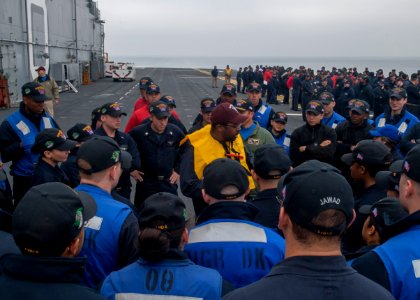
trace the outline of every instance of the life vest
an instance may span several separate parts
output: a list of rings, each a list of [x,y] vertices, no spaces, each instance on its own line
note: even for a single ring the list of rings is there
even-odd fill
[[[185,251],[192,261],[202,266],[212,268],[218,270],[224,279],[232,284],[236,288],[251,284],[269,273],[272,267],[284,259],[285,247],[285,240],[278,234],[272,230],[250,221],[233,219],[212,219],[191,229],[188,242],[185,246]]]
[[[255,113],[253,119],[254,121],[258,122],[261,127],[266,128],[267,128],[269,123],[269,119],[270,113],[272,109],[271,106],[270,106],[263,104]]]
[[[285,131],[284,134],[281,135],[276,137],[276,136],[273,135],[275,141],[277,145],[281,146],[289,155],[290,153],[290,137]]]
[[[45,129],[54,127],[54,122],[52,118],[48,114],[42,115],[39,131],[35,124],[26,117],[19,111],[17,111],[9,116],[6,120],[11,126],[14,131],[18,136],[21,141],[24,151],[24,155],[21,159],[17,161],[13,161],[11,173],[12,175],[25,176],[32,176],[34,171],[34,164],[36,164],[39,158],[39,154],[32,153],[31,149],[35,141],[37,134],[41,131]]]
[[[406,110],[400,121],[396,124],[391,124],[398,128],[399,134],[403,137],[407,131],[408,133],[408,129],[409,129],[419,122],[418,118],[407,111]],[[384,113],[380,114],[375,120],[375,127],[382,127],[386,125],[386,124],[390,124],[392,123],[388,123],[386,117]]]
[[[420,245],[420,225],[417,225],[402,233],[390,239],[381,245],[372,250],[380,257],[387,271],[391,290],[391,292],[396,299],[419,299],[420,295],[420,250],[418,245]]]
[[[340,123],[346,120],[344,117],[339,114],[335,112],[333,112],[333,114],[328,118],[324,117],[321,121],[321,123],[331,128],[335,129],[339,123]]]
[[[121,229],[126,219],[131,212],[131,208],[121,202],[114,200],[110,194],[96,186],[81,184],[75,189],[78,191],[83,191],[89,194],[94,200],[97,206],[97,210],[96,214],[87,224],[85,228],[85,236],[83,246],[79,256],[87,256],[86,268],[84,282],[88,287],[96,288],[111,272],[119,269],[119,240]]]
[[[164,260],[157,263],[150,263],[140,258],[138,261],[117,272],[113,272],[104,282],[101,289],[101,294],[109,299],[132,299],[132,297],[139,299],[194,299],[215,300],[221,298],[222,282],[222,278],[218,272],[211,269],[196,265],[188,259],[178,260]]]
[[[228,157],[235,159],[233,156],[228,156],[224,148],[221,143],[213,138],[210,133],[211,125],[209,124],[199,130],[187,135],[187,137],[194,149],[194,167],[196,175],[199,180],[203,180],[203,173],[206,166],[216,159]],[[231,143],[227,143],[229,152],[231,154],[237,154],[238,157],[236,158],[247,171],[250,174],[248,166],[246,162],[246,157],[244,145],[241,137],[239,133],[235,140]],[[249,188],[254,190],[255,186],[252,177],[248,175],[249,184],[250,184]]]

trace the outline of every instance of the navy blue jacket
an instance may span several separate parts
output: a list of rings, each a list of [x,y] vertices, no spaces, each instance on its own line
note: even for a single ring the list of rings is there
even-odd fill
[[[8,254],[12,253],[16,254],[20,253],[20,251],[15,242],[12,235],[10,233],[0,230],[0,257],[6,254]],[[2,214],[1,216],[0,214],[0,218],[3,218]],[[1,275],[1,271],[0,269],[0,273]]]
[[[52,166],[40,158],[35,168],[34,173],[32,180],[32,186],[39,185],[44,183],[53,182],[60,182],[69,186],[71,185],[67,176],[62,169],[58,165]]]
[[[89,300],[106,299],[99,295],[92,289],[81,285],[81,280],[83,276],[86,259],[82,258],[42,257],[36,257],[17,254],[10,254],[3,257],[0,263],[0,267],[3,273],[0,277],[0,294],[2,300],[30,299],[33,300],[56,299],[65,300],[84,299]]]
[[[263,191],[259,191],[254,198],[249,202],[253,205],[258,208],[259,211],[253,220],[255,222],[269,228],[276,228],[277,230],[279,218],[280,205],[277,199],[278,193],[276,188],[272,189],[268,189]]]
[[[332,164],[336,147],[336,143],[337,137],[334,129],[330,128],[323,124],[319,124],[312,126],[306,124],[295,129],[291,134],[290,151],[290,157],[293,162],[293,166],[297,166],[302,163],[308,160],[315,159]],[[325,147],[318,146],[325,140],[330,140],[331,144]],[[298,151],[300,146],[306,146],[306,150],[303,152]]]
[[[182,154],[179,144],[184,137],[184,135],[178,127],[172,124],[168,124],[162,135],[152,131],[150,123],[138,126],[131,130],[129,134],[134,142],[140,155],[142,163],[141,170],[144,174],[145,177],[152,177],[163,176],[168,179],[174,170],[179,173],[180,158]]]
[[[419,87],[414,85],[411,81],[408,85],[406,90],[407,94],[407,102],[411,104],[420,105],[420,96]]]
[[[342,240],[343,244],[343,251],[345,254],[349,253],[353,253],[360,249],[365,243],[362,237],[362,231],[363,225],[368,215],[357,213],[355,221],[352,224],[347,230]],[[371,205],[383,198],[386,197],[386,191],[378,188],[375,184],[363,190],[355,196],[354,203],[354,208],[356,212],[358,212],[359,208],[364,205]]]
[[[353,300],[357,299],[370,300],[389,300],[394,299],[390,293],[380,286],[364,277],[348,266],[343,256],[294,256],[286,259],[277,265],[273,267],[270,273],[259,281],[246,287],[238,289],[226,295],[222,300],[257,300],[286,299],[301,300],[312,299],[335,300]]]
[[[348,117],[348,112],[346,115],[346,108],[348,105],[349,100],[351,100],[355,98],[355,92],[353,88],[351,87],[347,87],[349,88],[339,88],[335,90],[334,91],[334,95],[336,99],[336,104],[335,111],[336,111],[340,114],[346,117]]]
[[[410,150],[415,146],[419,144],[420,144],[420,123],[417,123],[417,124],[410,128],[403,137],[401,142],[400,143],[400,147],[402,152],[406,154]]]
[[[363,100],[369,103],[370,107],[373,107],[375,97],[372,86],[369,84],[365,84],[367,85],[360,84],[356,95],[358,99]]]

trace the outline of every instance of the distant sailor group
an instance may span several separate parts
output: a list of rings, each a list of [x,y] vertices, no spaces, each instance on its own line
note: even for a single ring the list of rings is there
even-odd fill
[[[356,68],[313,71],[304,67],[297,68],[247,66],[235,73],[228,65],[219,80],[217,66],[211,71],[212,87],[217,88],[220,80],[224,80],[219,97],[197,99],[199,113],[188,131],[176,111],[177,104],[173,96],[160,94],[162,87],[150,77],[142,77],[139,82],[140,93],[124,131],[120,130],[122,117],[128,115],[117,102],[106,103],[92,111],[92,118],[69,128],[66,135],[54,119],[52,104],[60,99],[53,80],[40,66],[37,79],[22,86],[23,100],[18,111],[9,115],[0,125],[0,151],[2,162],[11,162],[12,188],[0,164],[0,294],[2,299],[153,299],[182,299],[358,299],[420,299],[420,110],[419,74],[408,75],[392,71],[386,79],[383,71],[359,73]],[[287,131],[288,115],[277,107],[290,104],[293,110],[301,110],[304,124],[291,132]],[[178,186],[183,195],[192,199],[196,218],[189,215],[184,202],[178,195]]]

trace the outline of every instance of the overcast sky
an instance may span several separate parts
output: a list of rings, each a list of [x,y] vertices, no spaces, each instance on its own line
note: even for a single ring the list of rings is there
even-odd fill
[[[418,57],[420,52],[420,0],[232,0],[98,0],[101,18],[105,20],[106,50],[113,56],[273,56],[297,56],[346,57],[350,56],[371,57]]]

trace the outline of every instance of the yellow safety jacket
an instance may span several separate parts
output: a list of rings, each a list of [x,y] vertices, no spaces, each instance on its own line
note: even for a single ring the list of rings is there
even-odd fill
[[[240,163],[247,171],[250,174],[248,166],[246,162],[246,157],[244,145],[241,137],[239,134],[233,142],[226,142],[227,149],[225,150],[222,144],[211,136],[210,131],[212,125],[206,125],[205,127],[186,136],[186,137],[194,148],[194,170],[199,180],[203,180],[203,173],[206,166],[216,159],[221,158],[225,158],[227,157],[233,159],[238,160]],[[255,188],[254,182],[251,176],[248,174],[249,187],[251,190]]]

